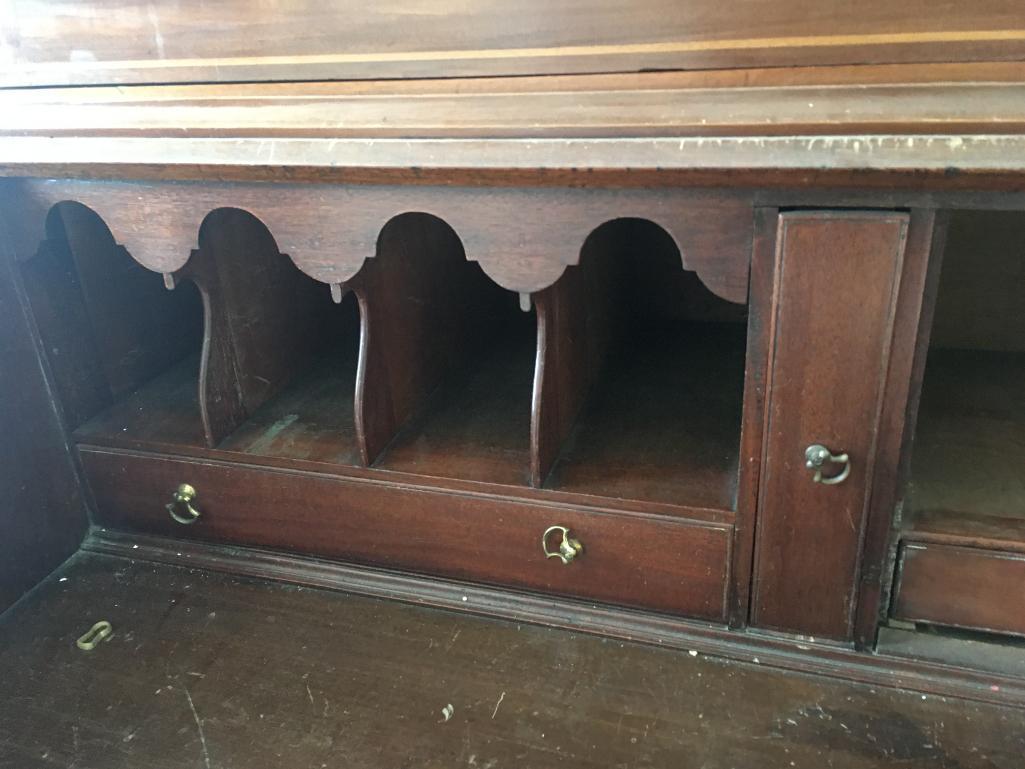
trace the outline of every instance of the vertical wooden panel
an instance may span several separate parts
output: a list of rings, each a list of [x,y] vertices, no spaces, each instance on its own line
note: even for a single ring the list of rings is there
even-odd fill
[[[328,323],[331,304],[329,288],[303,274],[285,255],[280,254],[271,234],[254,216],[236,209],[219,209],[208,216],[200,230],[199,248],[175,277],[194,281],[203,295],[206,332],[200,377],[200,401],[207,441],[211,447],[222,441],[259,407],[286,387],[310,362],[333,330]]]
[[[446,378],[466,365],[486,342],[495,343],[496,322],[502,315],[494,310],[514,297],[489,280],[477,264],[467,262],[458,235],[444,222],[427,214],[409,213],[391,220],[380,233],[376,254],[347,286],[359,296],[363,334],[356,397],[357,432],[364,463],[371,464],[403,425]]]
[[[729,613],[731,626],[746,625],[749,606],[756,517],[762,453],[766,390],[768,375],[768,349],[771,341],[774,263],[778,210],[774,208],[758,208],[755,212],[750,278],[748,322],[740,454],[737,489],[731,594]]]
[[[911,215],[894,320],[891,349],[880,420],[879,441],[863,546],[855,621],[855,643],[864,648],[873,645],[882,612],[884,594],[892,579],[895,555],[891,533],[899,497],[909,472],[910,446],[917,416],[920,387],[923,375],[933,308],[939,281],[939,270],[946,238],[946,217],[930,210],[913,210]]]
[[[531,438],[531,486],[541,487],[552,468],[594,383],[606,362],[614,337],[623,333],[624,300],[620,292],[627,284],[624,268],[627,246],[624,228],[606,225],[595,232],[584,247],[580,265],[569,267],[555,284],[535,296],[538,319],[538,351],[532,409]]]
[[[77,480],[32,335],[30,322],[18,296],[13,260],[3,222],[0,217],[0,437],[0,608],[1,612],[76,550],[88,526],[87,516]]]
[[[793,212],[780,215],[777,239],[773,337],[752,607],[753,625],[836,639],[849,638],[868,492],[871,485],[885,375],[888,363],[896,297],[909,220],[908,214],[883,212]],[[816,484],[804,463],[805,447],[817,442],[851,457],[851,475],[839,485]]]

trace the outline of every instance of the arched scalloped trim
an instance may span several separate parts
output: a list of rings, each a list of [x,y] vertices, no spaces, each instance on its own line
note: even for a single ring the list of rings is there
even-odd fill
[[[467,260],[476,261],[496,283],[516,293],[535,293],[553,284],[568,266],[579,262],[580,250],[588,235],[604,222],[620,218],[644,218],[666,229],[678,246],[684,268],[695,272],[713,293],[731,302],[746,303],[754,211],[749,198],[737,193],[670,189],[475,188],[195,183],[143,183],[18,180],[12,217],[18,217],[18,199],[30,220],[33,207],[68,199],[79,201],[100,215],[116,238],[144,267],[171,274],[186,264],[202,222],[213,209],[237,208],[259,219],[272,234],[278,246],[307,275],[332,286],[354,279],[367,258],[372,258],[383,226],[402,213],[421,212],[442,220],[459,235]]]

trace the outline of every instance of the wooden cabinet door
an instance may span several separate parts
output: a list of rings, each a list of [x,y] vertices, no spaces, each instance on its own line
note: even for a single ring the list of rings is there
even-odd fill
[[[753,625],[811,636],[846,640],[850,638],[859,563],[893,328],[896,301],[909,221],[908,214],[892,212],[815,212],[783,212],[778,219],[764,458],[756,538],[751,619]],[[838,483],[815,482],[813,469],[806,468],[806,449],[818,443],[837,455],[846,454],[850,463],[826,461],[821,468],[823,480],[835,479],[848,469],[848,475]]]

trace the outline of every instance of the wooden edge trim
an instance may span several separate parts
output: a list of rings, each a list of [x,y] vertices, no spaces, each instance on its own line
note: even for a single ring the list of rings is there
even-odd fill
[[[743,631],[731,631],[722,626],[569,600],[405,574],[247,548],[205,544],[94,528],[81,546],[85,552],[209,570],[400,601],[408,603],[600,635],[622,640],[707,654],[740,662],[932,694],[1025,708],[1025,679],[984,673],[933,662],[858,652],[849,647]]]

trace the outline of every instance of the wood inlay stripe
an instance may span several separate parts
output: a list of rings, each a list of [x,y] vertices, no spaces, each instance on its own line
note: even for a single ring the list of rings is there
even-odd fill
[[[1025,29],[1003,30],[958,30],[926,32],[877,33],[853,35],[823,35],[617,44],[459,50],[441,50],[258,56],[239,57],[76,61],[73,66],[77,70],[160,69],[179,67],[242,67],[276,65],[345,64],[469,60],[493,60],[688,53],[717,51],[897,45],[934,43],[964,43],[1025,41]],[[66,70],[68,62],[38,62],[14,70],[33,71]]]

